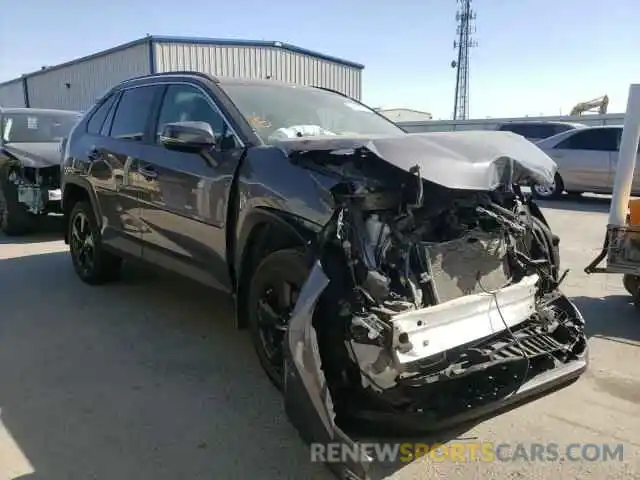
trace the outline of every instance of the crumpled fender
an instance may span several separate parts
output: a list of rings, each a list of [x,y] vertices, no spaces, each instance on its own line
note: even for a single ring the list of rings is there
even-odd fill
[[[364,148],[386,162],[410,173],[417,166],[423,179],[450,189],[485,191],[492,191],[500,185],[533,182],[543,184],[553,183],[558,165],[542,150],[522,136],[509,132],[481,130],[477,131],[417,133],[392,135],[340,135],[299,137],[282,139],[276,144],[288,155],[295,153],[313,151],[348,151]]]
[[[294,310],[291,317],[285,341],[284,360],[285,371],[284,388],[285,410],[291,422],[306,443],[319,442],[325,445],[342,443],[352,452],[357,444],[336,425],[333,403],[326,379],[321,367],[321,360],[315,330],[312,324],[313,314],[320,296],[330,282],[323,269],[320,261],[316,261],[300,293]],[[359,461],[355,459],[339,463],[326,464],[340,479],[369,480],[368,472],[371,459],[363,452]]]

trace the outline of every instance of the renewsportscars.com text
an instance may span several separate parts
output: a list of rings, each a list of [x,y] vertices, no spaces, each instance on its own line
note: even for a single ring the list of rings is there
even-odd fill
[[[312,444],[310,449],[311,461],[316,462],[332,463],[349,461],[408,462],[427,456],[432,462],[547,462],[563,461],[592,462],[624,461],[624,444],[571,443],[564,445],[556,443],[536,443],[516,442],[512,443],[474,442],[451,442],[447,444],[405,443],[361,443],[352,447],[339,443],[322,444],[318,443]]]

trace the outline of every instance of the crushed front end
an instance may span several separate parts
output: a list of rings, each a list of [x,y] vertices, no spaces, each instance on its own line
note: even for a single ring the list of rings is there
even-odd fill
[[[15,189],[15,195],[17,202],[25,208],[27,212],[36,215],[51,213],[59,213],[61,209],[60,168],[57,164],[53,166],[38,167],[26,167],[22,166],[11,168],[7,176],[5,188],[10,189]]]
[[[376,174],[351,175],[355,163],[359,172],[376,170],[373,149],[355,149],[347,163],[331,160],[333,153],[325,152],[322,162],[310,155],[326,169],[336,164],[347,179],[334,186],[335,213],[322,232],[317,245],[317,258],[290,320],[285,359],[285,403],[292,422],[308,442],[336,442],[355,447],[352,432],[412,433],[441,430],[476,418],[576,379],[587,366],[587,345],[582,314],[558,288],[563,276],[559,270],[558,238],[553,235],[537,206],[514,185],[508,182],[486,190],[450,188],[424,179],[419,166],[410,171],[379,170]],[[357,460],[328,466],[343,478],[367,478],[367,460]]]

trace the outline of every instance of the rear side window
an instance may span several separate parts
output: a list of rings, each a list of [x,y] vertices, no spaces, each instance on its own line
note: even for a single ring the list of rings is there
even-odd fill
[[[537,124],[520,124],[515,123],[511,124],[505,124],[500,127],[500,131],[509,131],[523,136],[526,138],[530,138],[541,139],[549,137],[557,133],[555,125]]]
[[[109,112],[113,105],[116,98],[116,95],[113,94],[104,101],[101,104],[92,115],[87,124],[87,132],[93,134],[100,134],[100,132]]]
[[[162,87],[154,86],[145,86],[128,89],[124,91],[116,108],[111,127],[110,136],[114,138],[141,141],[144,139],[151,111],[153,107],[156,94]]]
[[[121,92],[119,92],[114,95],[114,100],[111,107],[108,111],[106,118],[102,126],[100,131],[100,135],[107,137],[109,136],[113,119],[121,94]]]
[[[553,128],[554,132],[553,134],[556,134],[564,132],[569,130],[573,130],[575,128],[571,125],[568,125],[558,124],[553,126],[555,127]]]
[[[581,130],[577,132],[558,144],[556,148],[562,149],[579,150],[610,151],[610,152],[617,151],[619,147],[619,142],[621,130],[614,128],[601,128],[599,129],[589,129]]]

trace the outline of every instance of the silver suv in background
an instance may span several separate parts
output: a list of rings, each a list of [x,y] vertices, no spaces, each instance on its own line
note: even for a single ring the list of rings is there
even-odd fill
[[[502,131],[509,131],[520,135],[533,142],[541,140],[558,134],[567,131],[585,127],[585,125],[578,123],[573,123],[557,121],[530,121],[520,122],[515,121],[508,122],[498,125],[497,130]]]

